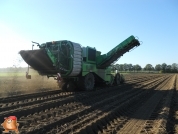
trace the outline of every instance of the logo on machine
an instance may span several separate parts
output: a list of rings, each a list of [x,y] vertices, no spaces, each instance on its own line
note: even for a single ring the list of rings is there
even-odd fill
[[[17,117],[15,116],[11,116],[7,117],[4,117],[4,122],[0,125],[3,126],[4,130],[3,133],[9,133],[9,131],[12,131],[16,133],[17,134],[19,134],[19,130],[18,129],[19,123],[17,123]]]

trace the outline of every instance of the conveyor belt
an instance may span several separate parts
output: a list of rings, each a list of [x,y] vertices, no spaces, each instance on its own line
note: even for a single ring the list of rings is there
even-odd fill
[[[106,54],[99,56],[97,60],[98,60],[97,63],[97,68],[104,69],[109,66],[115,61],[119,58],[124,54],[136,46],[139,46],[140,45],[139,41],[132,36],[130,36],[130,37],[121,43],[113,49]]]

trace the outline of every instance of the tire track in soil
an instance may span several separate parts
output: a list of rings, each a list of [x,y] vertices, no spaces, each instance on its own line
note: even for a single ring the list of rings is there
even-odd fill
[[[0,111],[3,111],[15,108],[16,107],[20,107],[26,105],[30,105],[34,103],[38,103],[38,101],[40,102],[47,101],[44,99],[48,99],[47,100],[53,97],[54,97],[55,100],[55,96],[60,96],[64,95],[66,97],[65,95],[70,95],[68,94],[70,93],[66,93],[61,91],[50,91],[48,92],[36,93],[24,95],[16,96],[8,97],[4,98],[0,98]],[[72,95],[76,92],[71,92],[70,94],[72,94]],[[141,81],[137,82],[139,83],[140,82],[141,84]]]
[[[64,121],[65,120],[62,120],[62,124]],[[87,113],[90,112],[92,111],[88,111]],[[93,99],[89,99],[89,101],[91,100]],[[65,125],[64,123],[63,127]],[[96,101],[92,102],[93,103]],[[111,92],[110,90],[109,92]],[[80,115],[82,115],[81,113]],[[148,84],[149,84],[149,83],[148,82]],[[97,108],[98,110],[98,107]],[[86,113],[85,112],[85,114],[86,114]],[[60,121],[61,121],[61,120],[60,119]],[[58,123],[59,123],[59,122],[58,121]],[[32,133],[33,133],[33,132],[32,131]]]
[[[3,101],[1,99],[0,110],[1,111],[3,111],[5,113],[12,109],[14,110],[14,109],[18,110],[16,109],[21,109],[21,107],[26,106],[35,105],[33,104],[42,103],[48,101],[57,99],[62,98],[60,99],[65,98],[65,99],[74,95],[81,94],[82,94],[82,92],[78,93],[79,92],[65,92],[57,91],[51,92],[50,90],[49,95],[47,92],[34,94],[30,94],[28,97],[28,95],[24,95],[16,96],[17,98],[12,97],[12,98],[10,97],[4,98]],[[138,84],[143,82],[144,82],[143,80],[142,82],[138,82]]]
[[[145,102],[143,106],[142,106],[130,117],[134,118],[130,120],[119,132],[120,133],[126,134],[130,132],[134,133],[132,134],[136,134],[140,133],[141,129],[143,128],[143,124],[144,124],[146,119],[147,119],[153,114],[158,113],[154,111],[156,108],[162,106],[159,104],[163,102],[163,99],[161,98],[166,98],[165,100],[169,99],[170,95],[172,98],[172,94],[167,94],[167,92],[161,92],[158,90],[162,90],[164,87],[164,90],[171,89],[174,83],[175,77],[173,77],[168,81],[164,83],[159,86],[154,94]],[[139,120],[136,118],[133,117],[138,117],[142,119],[140,120]]]
[[[30,112],[29,110],[30,108],[29,107],[25,108],[23,107],[24,112],[23,110],[23,112],[21,111],[22,109],[20,111],[14,112],[14,110],[10,112],[9,110],[8,114],[13,114],[11,113],[15,114],[14,113],[18,115],[23,115],[30,114],[33,110],[32,108]],[[83,94],[86,96],[83,96],[83,99],[85,97],[86,98],[87,97],[84,93],[80,93],[82,94],[79,94],[79,97],[77,97],[81,99]],[[68,101],[61,103],[58,104],[61,105],[61,106],[69,102],[70,101],[68,98]],[[40,107],[40,106],[36,106],[38,107],[34,110],[39,111],[43,109],[41,108]],[[32,121],[33,119],[32,118],[28,120],[28,118],[25,118],[29,121],[27,122],[34,122]],[[95,94],[96,96],[97,92],[99,93],[97,94],[101,93],[98,91],[96,92],[92,94],[94,95]],[[4,114],[3,116],[1,111],[1,115],[3,118]],[[49,106],[47,106],[43,107],[46,108]],[[21,121],[25,124],[27,124],[23,122],[25,121]],[[54,102],[56,105],[57,103],[56,101],[56,103]],[[112,91],[111,89],[110,93]],[[52,105],[53,107],[54,105],[55,104]],[[41,106],[42,107],[44,106]]]
[[[124,108],[126,109],[121,111],[120,112],[121,119],[117,118],[115,119],[119,120],[119,123],[115,125],[113,125],[114,120],[110,120],[110,124],[109,122],[106,126],[106,130],[105,130],[101,133],[110,133],[108,132],[112,133],[116,133],[117,130],[120,134],[120,131],[119,131],[124,125],[124,124],[128,123],[126,122],[130,120],[129,119],[128,116],[129,118],[131,114],[134,113],[135,109],[136,111],[140,105],[140,101],[139,101],[135,104],[137,105],[129,106],[129,110],[128,108]],[[148,99],[153,94],[146,94],[146,96],[142,96],[140,97],[144,97],[139,99],[143,102],[142,103]],[[128,111],[130,112],[127,112]]]
[[[86,101],[87,101],[87,105],[91,105],[98,101],[97,100],[95,101],[95,100],[93,100],[94,99],[93,96],[95,93],[93,95],[90,96],[90,98],[88,100],[86,100],[86,98],[85,99]],[[111,96],[112,100],[113,100],[113,95],[115,95],[117,93],[111,94],[111,92],[112,90],[108,90],[108,91],[111,94],[110,96]],[[66,119],[64,118],[65,120],[60,119],[60,121],[62,121],[63,124],[65,122]],[[109,96],[108,94],[104,94],[103,97],[105,97],[107,95],[107,98]],[[100,100],[103,100],[106,101],[105,106],[108,102],[102,98]],[[123,96],[123,94],[120,94],[120,96]],[[99,99],[97,95],[96,99]],[[118,92],[119,90],[115,90],[116,91]],[[66,113],[66,117],[68,113]],[[36,133],[34,131],[32,133]],[[132,91],[132,92],[135,92],[135,91]],[[80,107],[80,109],[83,109]],[[40,131],[40,130],[37,130],[37,131]],[[88,111],[84,112],[85,113]],[[82,103],[84,103],[84,101]],[[78,110],[77,112],[79,112]],[[79,117],[77,116],[77,117]],[[113,90],[114,91],[114,90]],[[103,91],[102,91],[103,92]],[[92,92],[93,93],[93,92]],[[101,92],[100,92],[101,93]],[[92,99],[91,98],[92,98]],[[92,101],[91,101],[92,100]],[[92,108],[92,107],[91,108]],[[93,107],[94,108],[94,107]],[[96,107],[97,108],[97,107]],[[92,109],[91,109],[92,110]],[[75,113],[75,112],[74,112]],[[78,114],[78,113],[77,113]],[[81,114],[80,114],[81,115]],[[76,115],[75,115],[76,116]]]
[[[27,106],[33,105],[38,103],[42,103],[50,100],[53,99],[53,100],[61,98],[61,99],[64,98],[68,98],[74,95],[75,94],[71,92],[67,92],[63,93],[65,92],[57,93],[60,91],[56,92],[56,94],[46,95],[44,93],[44,96],[40,95],[34,96],[34,98],[29,98],[29,97],[23,100],[23,99],[18,100],[10,102],[2,103],[0,103],[0,111],[8,111],[12,109],[17,109],[22,107]]]
[[[46,91],[38,93],[27,94],[23,95],[18,95],[7,97],[0,98],[0,102],[2,103],[6,103],[11,102],[18,101],[31,98],[42,97],[48,95],[52,95],[62,92],[60,90],[56,90],[54,91]]]
[[[173,122],[171,118],[173,110],[173,108],[175,97],[175,84],[177,80],[177,76],[175,74],[171,82],[170,83],[170,87],[166,88],[169,89],[166,91],[165,89],[165,95],[161,100],[160,102],[155,109],[151,115],[149,119],[149,120],[146,121],[140,133],[143,134],[155,134],[164,133],[162,134],[172,133],[172,130]]]
[[[23,109],[23,111],[17,111],[14,112],[13,110],[8,113],[5,113],[7,114],[16,113],[23,116],[21,121],[23,124],[27,124],[27,126],[31,123],[27,123],[27,122],[31,122],[32,126],[34,126],[33,122],[35,122],[34,117],[37,119],[44,119],[42,122],[45,124],[48,120],[46,121],[45,122],[45,118],[50,118],[50,116],[52,117],[51,118],[62,113],[67,117],[68,116],[63,113],[66,113],[68,111],[73,110],[75,111],[78,107],[78,109],[82,108],[82,106],[83,104],[79,104],[75,102],[80,100],[83,103],[82,97],[83,95],[83,99],[86,99],[87,96],[88,98],[87,102],[86,100],[86,105],[91,105],[91,103],[95,103],[95,101],[90,103],[88,102],[91,101],[93,98],[93,96],[97,96],[96,92],[99,96],[101,94],[106,96],[107,99],[108,95],[108,92],[106,91],[109,91],[110,94],[112,91],[111,89],[107,89],[107,90],[97,91],[89,93],[79,93],[73,94],[71,95],[76,95],[74,100],[65,97],[63,98],[67,98],[65,99],[67,100],[61,103],[61,102],[57,100],[53,100],[40,104],[35,105],[37,106],[36,108],[32,106],[22,107],[21,110]],[[129,85],[125,85],[123,86],[119,86],[124,89],[123,91],[126,89],[124,88],[132,87]],[[53,109],[59,110],[59,108],[63,108],[64,111],[57,112]],[[45,111],[45,115],[41,116],[39,115]],[[1,116],[3,116],[6,114],[3,114],[0,111]],[[26,116],[29,114],[28,119]],[[26,121],[22,120],[24,119],[28,120]],[[123,90],[117,90],[119,91],[117,92],[121,91]],[[53,112],[51,115],[51,110]],[[25,126],[24,129],[25,130],[26,130]],[[30,115],[34,114],[33,115],[33,116]],[[103,93],[104,91],[104,95]],[[38,127],[40,127],[39,125]],[[140,83],[141,85],[141,82]],[[76,99],[78,100],[75,100]],[[32,110],[29,110],[30,109]],[[47,110],[44,110],[45,109]]]
[[[139,76],[135,75],[137,76],[133,75],[132,75],[128,78],[127,79],[127,83],[133,83],[134,82],[135,83],[143,81],[146,79],[158,78],[159,77],[165,77],[162,75],[155,75],[151,74],[151,75],[146,76],[148,77],[143,76]]]
[[[106,113],[107,109],[105,111],[104,109],[101,111],[94,111],[90,113],[86,116],[84,117],[83,121],[84,120],[83,122],[81,119],[80,123],[79,120],[72,121],[75,122],[72,124],[74,125],[70,125],[73,123],[71,122],[71,124],[66,124],[70,129],[64,130],[66,131],[62,133],[69,133],[72,129],[76,129],[80,127],[78,126],[84,126],[85,129],[85,125],[82,125],[89,122],[89,121],[93,121],[92,120],[92,119],[91,119],[89,118],[93,118],[93,119],[93,120],[95,120],[97,119],[94,119],[95,118],[99,116],[100,114],[101,116],[103,111],[104,112]],[[115,107],[115,105],[110,105],[113,107]],[[126,100],[128,99],[122,101],[128,102]],[[60,126],[58,130],[61,130]],[[56,133],[54,132],[56,131],[52,132],[50,133]],[[93,116],[95,117],[91,117],[91,115]],[[85,119],[85,117],[87,117],[87,119]],[[108,111],[111,109],[109,108],[108,107],[109,110]],[[81,115],[80,118],[82,118]],[[129,102],[131,101],[130,99]],[[117,103],[120,104],[122,103]],[[118,106],[117,104],[116,107]],[[77,122],[79,123],[75,123],[76,122]]]
[[[168,128],[170,129],[168,129],[171,134],[174,134],[172,133],[177,134],[178,132],[178,73],[177,76],[175,84],[175,91],[174,89],[175,92],[174,93],[175,95],[172,106],[170,119],[171,121],[169,122],[171,122],[169,126],[168,124]]]

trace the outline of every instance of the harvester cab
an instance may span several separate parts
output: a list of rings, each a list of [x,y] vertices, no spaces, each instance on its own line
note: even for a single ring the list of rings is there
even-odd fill
[[[101,52],[93,48],[88,46],[83,48],[79,43],[75,43],[67,40],[47,42],[40,45],[40,44],[36,43],[40,48],[36,50],[20,50],[20,54],[26,63],[32,67],[33,69],[37,70],[40,75],[45,75],[48,77],[58,77],[59,74],[62,87],[61,88],[67,91],[71,91],[74,87],[78,89],[85,90],[92,90],[96,86],[101,84],[114,85],[118,85],[124,82],[124,78],[122,74],[121,74],[115,70],[113,70],[111,65],[115,62],[124,54],[133,48],[139,46],[140,42],[133,36],[131,36],[119,44],[109,52],[101,55]]]

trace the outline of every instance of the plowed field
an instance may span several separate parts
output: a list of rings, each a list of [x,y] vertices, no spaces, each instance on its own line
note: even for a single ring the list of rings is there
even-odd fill
[[[81,92],[63,92],[59,90],[36,93],[25,95],[19,95],[0,98],[0,122],[3,123],[5,117],[12,115],[18,116],[19,130],[21,134],[117,134],[157,134],[178,133],[178,74],[140,74],[138,75],[125,75],[126,83],[116,87],[104,87],[98,90]],[[4,130],[1,125],[1,130]]]

